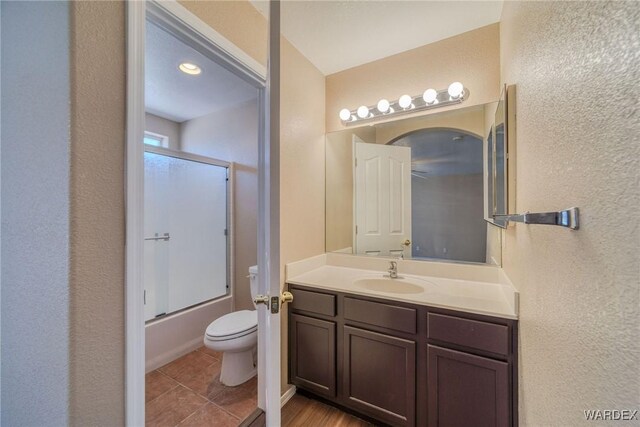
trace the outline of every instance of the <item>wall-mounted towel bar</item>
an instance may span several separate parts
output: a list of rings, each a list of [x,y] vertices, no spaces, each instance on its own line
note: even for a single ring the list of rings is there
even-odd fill
[[[165,233],[161,236],[159,236],[159,233],[155,233],[154,237],[149,237],[144,239],[147,241],[147,240],[156,241],[162,240],[165,241],[169,241],[170,239],[170,235],[169,233]]]
[[[509,222],[519,222],[527,224],[532,224],[553,225],[565,227],[575,230],[579,229],[579,210],[576,206],[568,209],[556,212],[534,213],[527,212],[523,214],[501,215],[494,215],[493,218],[497,220],[503,220]]]

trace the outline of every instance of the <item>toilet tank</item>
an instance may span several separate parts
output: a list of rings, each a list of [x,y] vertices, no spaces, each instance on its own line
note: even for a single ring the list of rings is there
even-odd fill
[[[253,302],[255,298],[258,293],[258,267],[256,264],[255,266],[251,266],[249,269],[250,287],[250,291]],[[255,306],[255,302],[254,302],[254,306]]]

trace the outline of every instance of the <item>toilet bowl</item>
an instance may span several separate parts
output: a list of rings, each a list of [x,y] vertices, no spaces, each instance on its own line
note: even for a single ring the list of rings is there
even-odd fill
[[[236,386],[247,381],[256,375],[255,353],[257,342],[257,310],[242,310],[227,314],[215,320],[207,327],[204,337],[204,344],[207,348],[223,353],[220,381],[226,386]],[[257,265],[249,268],[251,292],[252,300],[257,292]]]

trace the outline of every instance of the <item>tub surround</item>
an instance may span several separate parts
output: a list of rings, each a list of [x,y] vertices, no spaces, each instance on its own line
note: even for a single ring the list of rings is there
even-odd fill
[[[502,269],[496,266],[437,262],[431,262],[375,257],[363,257],[331,253],[326,253],[286,265],[286,280],[288,284],[298,285],[421,305],[509,319],[518,319],[518,293]],[[414,283],[427,282],[424,292],[406,294],[374,291],[357,286],[354,282],[361,279],[381,278],[388,270],[390,261],[398,261],[398,274]]]
[[[148,323],[145,327],[145,372],[150,372],[202,346],[203,333],[212,320],[220,317],[233,311],[234,303],[233,294],[190,308],[175,314]]]

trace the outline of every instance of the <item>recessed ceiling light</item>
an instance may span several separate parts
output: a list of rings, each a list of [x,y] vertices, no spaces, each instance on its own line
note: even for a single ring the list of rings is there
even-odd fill
[[[186,62],[179,64],[179,69],[183,72],[190,75],[199,75],[202,71],[200,67],[192,63]]]

